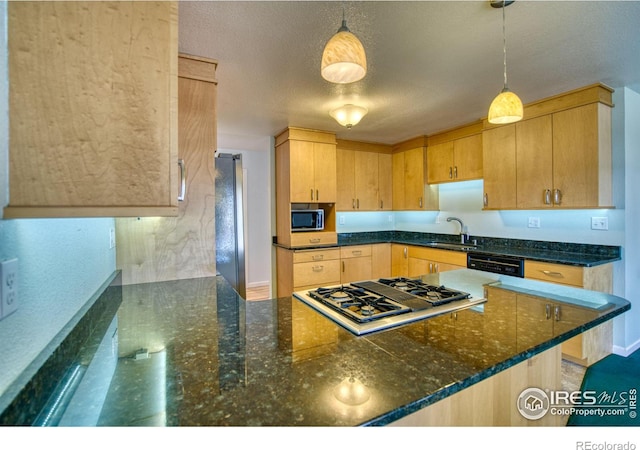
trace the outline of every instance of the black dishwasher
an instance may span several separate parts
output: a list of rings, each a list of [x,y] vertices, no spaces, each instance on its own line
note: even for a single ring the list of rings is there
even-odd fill
[[[467,254],[467,268],[517,277],[524,278],[524,258],[514,256],[510,256],[471,252]]]

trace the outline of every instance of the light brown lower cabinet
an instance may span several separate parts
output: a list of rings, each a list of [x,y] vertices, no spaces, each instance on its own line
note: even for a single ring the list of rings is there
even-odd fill
[[[611,263],[592,267],[581,267],[527,260],[525,260],[525,278],[560,284],[564,285],[609,293],[613,291],[613,268]],[[613,352],[613,321],[608,321],[562,343],[563,357],[568,360],[584,366],[589,366]],[[568,307],[563,307],[561,317],[569,321],[572,313]]]
[[[558,345],[462,390],[390,424],[390,426],[562,426],[566,424],[567,416],[555,415],[548,413],[539,420],[529,420],[522,416],[517,409],[517,399],[526,388],[539,386],[552,390],[561,390],[561,349]]]

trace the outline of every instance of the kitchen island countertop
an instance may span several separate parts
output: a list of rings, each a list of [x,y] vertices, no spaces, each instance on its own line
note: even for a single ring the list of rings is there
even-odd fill
[[[62,410],[55,413],[69,425],[264,426],[337,426],[386,425],[561,343],[573,336],[609,320],[631,308],[628,301],[612,295],[464,269],[422,277],[427,282],[455,287],[475,295],[489,295],[486,304],[456,313],[465,325],[453,335],[444,332],[449,316],[441,316],[363,336],[355,336],[293,297],[245,302],[221,276],[207,278],[110,287],[122,295],[108,294],[95,302],[109,302],[112,307],[99,307],[100,315],[91,319],[101,332],[86,341],[69,364],[84,366],[88,375],[92,367],[102,366],[102,382],[85,375],[88,384],[77,390],[89,392],[79,404],[82,412],[95,411],[95,423],[67,423]],[[503,315],[505,304],[491,298],[492,289],[511,296],[535,297],[587,311],[580,322],[552,335],[544,334],[536,324],[517,328]],[[3,424],[32,424],[20,395],[0,417]],[[338,401],[339,384],[361,382],[366,392],[366,402]],[[111,370],[99,357],[99,340],[117,350],[117,358],[111,358]],[[62,379],[69,368],[58,368],[42,377]],[[513,328],[513,332],[490,332],[505,326]],[[53,387],[43,398],[59,395]],[[34,386],[26,386],[33,402]],[[30,412],[32,416],[42,416],[43,410]]]

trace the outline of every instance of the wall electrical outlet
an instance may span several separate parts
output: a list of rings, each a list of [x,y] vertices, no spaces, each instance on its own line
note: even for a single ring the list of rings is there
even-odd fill
[[[608,230],[608,217],[592,217],[591,220],[591,229],[594,230]]]
[[[109,248],[112,249],[116,246],[116,235],[115,230],[114,228],[110,228],[109,232],[109,236],[110,240]]]
[[[14,258],[14,259],[2,261],[0,263],[0,319],[3,318],[16,311],[18,306],[18,260]]]
[[[345,217],[341,215],[340,217],[339,215],[339,224],[341,225],[345,225]]]
[[[528,227],[531,228],[540,228],[540,218],[538,217],[529,217],[528,220]]]

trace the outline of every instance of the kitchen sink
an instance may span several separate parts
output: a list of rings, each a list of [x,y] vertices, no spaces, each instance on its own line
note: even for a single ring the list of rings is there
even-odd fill
[[[461,251],[476,250],[478,247],[472,244],[453,243],[431,242],[427,246],[438,248],[452,249]]]

